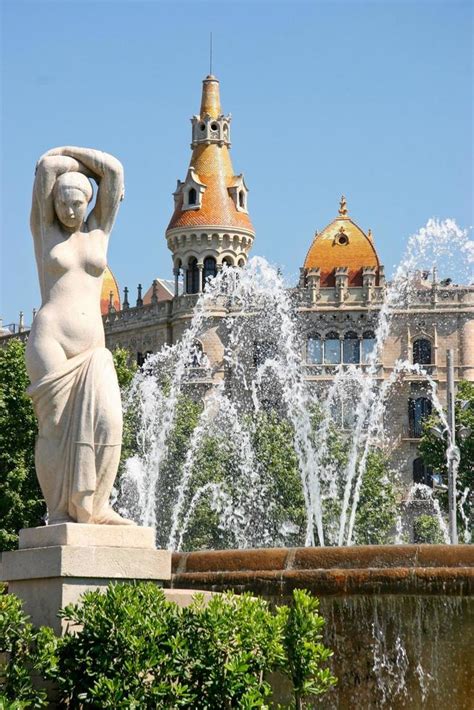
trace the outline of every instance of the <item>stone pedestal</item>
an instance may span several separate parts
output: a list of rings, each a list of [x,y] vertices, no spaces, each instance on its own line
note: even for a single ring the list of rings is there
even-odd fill
[[[58,610],[67,604],[77,602],[81,594],[88,590],[105,589],[111,581],[149,580],[161,584],[171,578],[171,552],[155,549],[153,529],[134,526],[115,526],[64,523],[37,528],[20,530],[19,550],[4,553],[2,560],[2,577],[8,584],[8,591],[23,599],[25,613],[30,615],[33,625],[49,625],[58,633],[64,632],[64,623],[57,616]]]

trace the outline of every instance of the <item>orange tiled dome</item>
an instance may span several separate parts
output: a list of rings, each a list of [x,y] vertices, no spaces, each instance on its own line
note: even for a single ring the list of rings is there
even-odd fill
[[[378,280],[380,263],[375,249],[370,231],[367,236],[348,216],[344,196],[341,200],[339,216],[320,232],[315,237],[304,262],[304,269],[320,268],[321,286],[328,287],[335,285],[334,271],[336,267],[348,267],[348,286],[362,286],[362,267],[376,267]]]
[[[121,306],[119,289],[118,284],[114,275],[108,266],[107,266],[104,272],[100,304],[102,316],[107,314],[110,300],[110,294],[112,291],[113,297],[113,305],[116,310],[120,310]]]
[[[202,204],[199,209],[191,210],[183,210],[183,193],[179,194],[173,215],[167,229],[179,227],[202,226],[219,226],[241,228],[254,231],[250,218],[246,212],[238,210],[228,189],[235,184],[236,177],[233,169],[228,146],[225,142],[218,144],[212,142],[208,144],[199,143],[194,146],[190,164],[194,172],[205,187],[202,197]],[[219,96],[219,82],[215,77],[209,76],[204,80],[200,113],[200,117],[209,116],[216,118],[222,115]]]

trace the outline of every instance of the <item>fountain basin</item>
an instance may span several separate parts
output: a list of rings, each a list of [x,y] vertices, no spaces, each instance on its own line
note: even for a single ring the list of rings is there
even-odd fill
[[[288,603],[294,588],[305,588],[320,598],[321,613],[326,619],[324,641],[335,652],[331,662],[333,673],[340,679],[336,688],[320,700],[314,699],[314,707],[335,708],[407,708],[442,707],[445,703],[455,710],[470,710],[474,689],[472,670],[474,659],[474,547],[465,545],[402,545],[398,546],[379,546],[234,550],[179,553],[173,554],[171,587],[198,590],[248,592],[261,595],[273,604]],[[278,701],[288,701],[286,684],[279,683]]]

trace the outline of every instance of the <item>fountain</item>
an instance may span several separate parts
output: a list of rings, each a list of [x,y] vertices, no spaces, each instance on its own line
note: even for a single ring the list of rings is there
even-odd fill
[[[439,262],[452,273],[457,267],[450,255],[468,253],[470,243],[465,233],[449,220],[442,223],[433,220],[409,240],[407,251],[378,309],[378,324],[373,337],[363,340],[364,354],[362,365],[338,365],[330,386],[325,389],[308,385],[296,321],[294,296],[284,285],[282,277],[263,259],[255,256],[244,269],[225,267],[209,284],[198,300],[191,323],[180,342],[150,357],[134,381],[125,404],[139,421],[134,453],[127,462],[121,480],[120,509],[141,524],[156,527],[160,541],[170,549],[180,549],[188,525],[202,501],[208,500],[220,519],[219,526],[234,537],[234,546],[247,547],[289,544],[295,528],[291,518],[277,536],[270,531],[274,504],[263,467],[252,447],[258,416],[273,410],[291,426],[306,520],[298,541],[304,545],[354,545],[358,504],[370,453],[388,447],[384,421],[391,394],[407,374],[422,377],[443,429],[448,430],[446,416],[437,394],[437,385],[425,367],[398,360],[385,380],[380,375],[382,355],[396,311],[412,307],[417,303],[420,268],[426,261]],[[166,471],[176,466],[169,448],[175,434],[180,399],[185,395],[201,399],[203,380],[215,383],[207,391],[194,429],[190,434],[181,470],[165,482]],[[199,478],[195,462],[203,445],[211,439],[228,460],[231,480],[206,480],[201,487],[193,485],[193,479]],[[213,325],[213,314],[224,308],[226,316],[219,325],[219,335],[224,344],[223,371],[215,372],[195,345],[202,332]],[[339,457],[334,455],[335,422],[333,412],[342,406],[348,412],[337,444],[344,450]],[[458,504],[468,504],[468,494],[463,491]],[[389,471],[396,480],[397,471]]]
[[[132,453],[123,470],[117,504],[120,512],[156,529],[158,543],[174,551],[174,587],[259,592],[275,602],[286,600],[294,587],[306,587],[322,598],[322,609],[328,619],[325,642],[335,649],[334,670],[342,682],[324,707],[423,707],[427,702],[457,699],[460,709],[470,696],[467,651],[464,640],[468,620],[472,557],[471,547],[402,545],[358,546],[360,518],[358,512],[367,472],[375,455],[387,458],[392,443],[384,425],[392,394],[408,374],[422,377],[443,429],[449,428],[431,373],[422,366],[398,360],[387,377],[381,377],[382,355],[396,313],[416,307],[421,269],[433,263],[433,282],[442,266],[451,275],[460,274],[452,255],[460,256],[464,266],[472,252],[472,243],[453,221],[432,221],[409,239],[407,251],[379,305],[376,332],[364,341],[362,365],[338,365],[329,388],[317,388],[308,383],[297,325],[295,294],[284,287],[283,277],[264,260],[256,256],[242,269],[224,267],[199,296],[191,322],[180,342],[149,357],[130,388],[125,406],[137,434]],[[289,433],[299,481],[292,479],[301,506],[281,517],[283,489],[269,478],[265,460],[255,443],[262,423],[272,421]],[[418,484],[410,491],[405,490],[403,505],[394,515],[387,541],[404,542],[402,509],[421,499],[438,521],[446,544],[450,542],[445,520],[431,489]],[[216,325],[215,313],[226,312],[216,326],[224,347],[223,364],[214,369],[197,345],[203,331]],[[380,489],[388,492],[395,481],[395,496],[401,504],[400,472],[387,467]],[[462,490],[457,498],[469,541],[469,491]],[[179,408],[191,406],[194,425],[185,433]],[[344,432],[339,432],[333,415],[344,409]],[[222,551],[180,552],[198,548],[232,548]],[[210,530],[193,543],[196,526]],[[449,679],[456,672],[456,691]]]

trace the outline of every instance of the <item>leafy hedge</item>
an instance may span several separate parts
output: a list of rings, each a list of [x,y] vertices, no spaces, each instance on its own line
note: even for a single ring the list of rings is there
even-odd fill
[[[184,608],[166,600],[164,592],[153,583],[112,584],[104,594],[97,591],[84,594],[81,604],[68,606],[59,613],[68,622],[70,633],[56,639],[51,629],[34,630],[21,612],[20,602],[11,595],[0,596],[0,615],[2,638],[11,639],[0,648],[9,659],[4,670],[0,669],[0,708],[44,707],[45,690],[33,690],[30,675],[32,670],[57,686],[62,707],[118,709],[175,708],[222,710],[229,708],[268,708],[272,689],[267,677],[270,672],[279,671],[290,677],[293,689],[293,707],[304,708],[306,698],[326,692],[336,681],[325,664],[332,652],[321,643],[321,630],[325,620],[318,614],[318,600],[303,590],[295,590],[292,605],[271,610],[266,601],[249,595],[216,595],[206,604],[198,594],[191,606]],[[21,698],[32,703],[15,705],[10,703]]]
[[[43,637],[43,631],[39,632],[35,630],[22,610],[22,603],[18,598],[11,594],[2,593],[0,588],[0,710],[20,710],[24,708],[41,708],[46,706],[46,691],[34,688],[31,675],[37,670],[41,655],[37,646],[37,641]]]

